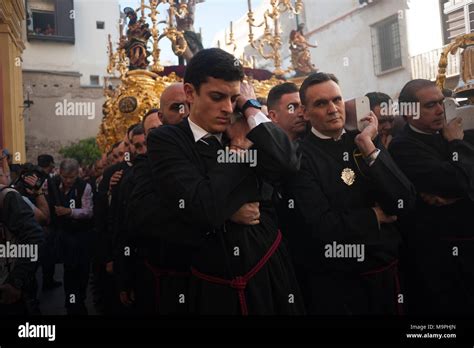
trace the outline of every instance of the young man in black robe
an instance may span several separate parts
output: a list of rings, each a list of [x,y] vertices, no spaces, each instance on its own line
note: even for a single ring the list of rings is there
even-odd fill
[[[189,313],[186,300],[190,274],[188,257],[182,247],[178,247],[160,237],[161,222],[158,217],[161,213],[161,203],[160,196],[154,191],[151,171],[146,153],[137,155],[133,168],[133,176],[129,183],[133,186],[126,209],[126,231],[122,247],[130,247],[134,251],[130,257],[122,256],[118,275],[121,289],[121,299],[123,304],[134,306],[134,313],[144,315],[173,315]],[[182,83],[169,85],[163,92],[160,98],[160,110],[152,109],[144,116],[142,123],[146,137],[152,129],[159,127],[163,124],[170,125],[179,123],[189,112]],[[176,293],[181,294],[185,301],[176,301]]]
[[[112,193],[116,188],[121,179],[124,171],[130,167],[128,162],[124,160],[124,154],[129,151],[130,142],[128,131],[123,140],[116,148],[118,149],[114,155],[114,163],[104,170],[103,177],[99,185],[94,199],[95,203],[94,208],[94,222],[96,234],[94,237],[94,252],[95,256],[93,266],[94,286],[96,289],[96,307],[98,312],[106,314],[116,314],[120,311],[121,307],[118,295],[116,293],[116,282],[113,272],[113,258],[111,244],[113,237],[113,215],[111,205],[111,201]]]
[[[274,182],[295,171],[298,165],[294,147],[284,132],[270,122],[258,108],[258,103],[249,91],[248,84],[241,88],[243,73],[241,63],[231,55],[219,49],[206,49],[197,53],[187,67],[184,79],[184,88],[190,108],[190,115],[176,126],[162,126],[152,131],[147,139],[149,158],[155,185],[164,202],[160,218],[163,222],[159,232],[162,238],[173,243],[187,252],[192,277],[188,297],[190,312],[196,314],[303,314],[303,304],[285,245],[281,241],[268,192],[264,188],[263,181]],[[232,150],[235,158],[240,154],[249,158],[249,151],[256,151],[258,159],[253,168],[250,163],[231,163],[230,156],[223,159],[219,156],[229,142],[224,133],[230,124],[231,115],[236,104],[244,113],[244,122],[237,121],[229,132],[232,149],[247,148],[249,139],[254,145],[249,149]],[[235,217],[253,203],[254,208],[258,206],[250,224]],[[180,294],[171,294],[177,302]]]
[[[402,170],[414,184],[419,195],[416,212],[403,221],[404,248],[407,259],[404,270],[407,275],[407,304],[410,313],[420,315],[472,314],[474,310],[474,232],[472,220],[474,209],[474,144],[471,131],[463,132],[462,121],[459,117],[446,124],[443,103],[444,97],[442,92],[433,81],[421,79],[409,81],[403,88],[399,97],[399,107],[407,121],[403,130],[392,142],[389,149],[394,159]]]
[[[307,77],[299,90],[305,118],[313,125],[311,131],[301,143],[302,151],[301,170],[287,183],[284,198],[293,212],[295,224],[288,235],[290,251],[295,256],[295,267],[303,268],[298,273],[307,275],[301,280],[309,313],[324,315],[393,314],[401,312],[399,282],[397,269],[399,240],[399,233],[394,225],[397,217],[414,204],[414,187],[395,164],[377,138],[377,119],[372,112],[363,120],[368,123],[361,133],[344,131],[345,117],[344,102],[337,78],[333,74],[316,73]]]

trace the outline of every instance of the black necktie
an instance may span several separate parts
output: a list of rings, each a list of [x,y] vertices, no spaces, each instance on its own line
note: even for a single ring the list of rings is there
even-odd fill
[[[204,162],[207,169],[209,170],[215,167],[217,163],[218,151],[223,149],[223,148],[218,139],[214,136],[208,136],[210,137],[200,139],[197,143],[198,150]]]
[[[212,135],[202,139],[204,142],[208,144],[208,146],[213,147],[211,148],[216,149],[216,153],[218,149],[222,149],[223,148],[221,144],[218,139],[214,136],[213,137]]]

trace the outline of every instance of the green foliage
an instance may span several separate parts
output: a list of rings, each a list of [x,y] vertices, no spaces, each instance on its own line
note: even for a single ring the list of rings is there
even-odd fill
[[[59,150],[59,153],[66,158],[73,158],[77,160],[81,165],[88,165],[92,164],[101,157],[101,153],[97,145],[95,138],[91,137],[92,138],[83,139],[78,142],[64,147]]]

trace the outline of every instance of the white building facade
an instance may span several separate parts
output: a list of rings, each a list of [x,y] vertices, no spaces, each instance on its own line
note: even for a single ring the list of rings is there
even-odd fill
[[[109,33],[114,43],[118,41],[119,32],[118,23],[120,16],[120,8],[117,0],[26,0],[25,5],[28,13],[25,33],[27,40],[22,63],[24,95],[26,108],[24,113],[26,133],[27,160],[34,162],[38,154],[49,153],[58,156],[58,149],[75,141],[96,135],[102,117],[103,89],[103,76],[107,75],[106,68],[108,61],[106,46]]]

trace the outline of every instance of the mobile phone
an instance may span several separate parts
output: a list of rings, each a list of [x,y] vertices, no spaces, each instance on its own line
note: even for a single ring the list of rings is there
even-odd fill
[[[444,106],[446,122],[448,123],[452,120],[457,117],[461,117],[463,121],[463,130],[470,130],[474,129],[474,106],[470,105],[467,105],[459,107],[458,104],[454,98],[445,98],[444,103],[443,101]]]
[[[364,96],[363,97],[359,97],[355,99],[356,113],[357,124],[357,128],[361,133],[368,124],[368,121],[360,121],[365,117],[367,117],[371,110],[370,109],[370,103],[368,97]]]

